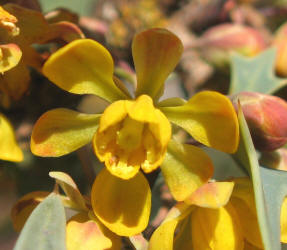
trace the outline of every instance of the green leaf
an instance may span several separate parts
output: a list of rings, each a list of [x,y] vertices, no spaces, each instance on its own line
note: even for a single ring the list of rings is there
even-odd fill
[[[16,243],[14,250],[29,250],[33,249],[42,250],[66,250],[65,239],[65,230],[66,224],[65,213],[64,208],[59,197],[55,194],[50,194],[44,201],[39,204],[31,214],[26,223]]]
[[[231,72],[232,72],[230,89],[229,90],[229,94],[235,94],[244,91],[251,91],[258,92],[266,94],[270,94],[275,92],[287,84],[287,79],[279,78],[274,75],[274,68],[276,52],[275,48],[271,48],[261,53],[257,56],[252,58],[245,57],[236,53],[231,56]]]
[[[254,190],[257,214],[262,239],[265,250],[281,250],[280,237],[280,214],[282,202],[287,193],[287,173],[282,171],[260,167],[258,163],[257,154],[254,148],[247,124],[241,109],[240,107],[238,113],[240,129],[240,144],[238,150],[234,156],[234,157],[247,171],[252,179]]]

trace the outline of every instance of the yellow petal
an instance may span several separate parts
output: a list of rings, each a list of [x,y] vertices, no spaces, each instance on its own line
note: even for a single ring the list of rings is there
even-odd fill
[[[13,128],[9,121],[7,119],[3,114],[0,114],[0,136],[1,140],[0,147],[0,158],[1,160],[5,160],[19,162],[23,160],[23,155],[22,151],[18,145],[16,141],[16,140]]]
[[[176,219],[172,220],[171,220],[159,226],[153,234],[150,240],[149,247],[148,249],[151,250],[165,249],[166,250],[173,250],[174,234],[175,230],[177,226],[180,221]]]
[[[165,148],[169,142],[171,138],[172,131],[170,122],[169,121],[166,117],[160,110],[156,109],[155,112],[155,120],[153,123],[149,124],[149,128],[151,131],[153,135],[160,143],[163,148]]]
[[[191,226],[190,215],[189,217],[185,219],[177,229],[178,231],[175,237],[174,241],[174,245],[173,250],[192,249],[193,249],[192,241],[191,234],[192,236],[191,230]]]
[[[119,242],[120,241],[119,237],[115,235],[111,232],[107,232],[108,230],[104,228],[104,227],[96,218],[90,219],[87,213],[79,213],[74,216],[68,221],[66,229],[66,236],[67,250],[92,250],[96,249],[99,250],[114,249],[112,250],[120,249]]]
[[[100,119],[99,133],[104,131],[108,128],[114,125],[115,125],[122,120],[127,116],[127,110],[130,105],[132,105],[132,102],[130,101],[126,101],[120,100],[122,101],[117,101],[109,105],[105,110]]]
[[[128,115],[133,119],[142,122],[150,123],[155,122],[156,119],[155,114],[155,109],[153,103],[153,101],[150,96],[144,95],[142,95],[138,97],[134,103],[133,101],[133,105],[130,105],[128,111]]]
[[[204,91],[195,95],[185,104],[181,106],[171,107],[162,107],[161,109],[170,121],[186,130],[190,135],[203,144],[228,153],[234,153],[238,147],[239,137],[239,127],[236,113],[230,100],[225,96],[219,93],[211,91]]]
[[[213,183],[208,183],[204,185],[198,189],[189,197],[184,201],[188,204],[193,204],[201,207],[212,208],[218,208],[226,205],[229,200],[230,196],[231,196],[234,185],[234,183],[232,182],[211,182]]]
[[[112,231],[119,235],[125,236],[129,236],[137,234],[143,231],[147,226],[149,219],[151,204],[151,193],[149,185],[142,173],[140,171],[134,178],[127,180],[123,180],[112,175],[111,175],[107,169],[103,169],[97,177],[93,185],[91,196],[92,204],[95,215],[100,219],[100,221]]]
[[[225,207],[217,208],[219,209],[202,208],[198,208],[193,211],[191,215],[192,238],[193,242],[194,249],[199,250],[204,250],[208,249],[213,250],[224,250],[222,249],[242,250],[244,246],[244,240],[241,229],[240,224],[239,218],[234,209],[232,205],[228,203]]]
[[[83,146],[91,141],[97,129],[100,115],[96,114],[94,115],[84,114],[67,109],[59,108],[44,113],[38,120],[34,126],[31,138],[31,151],[36,155],[48,157],[55,157],[67,154]]]
[[[241,228],[242,226],[244,236],[248,242],[257,247],[263,249],[263,245],[261,240],[261,236],[260,232],[257,218],[256,214],[255,203],[253,205],[254,209],[250,209],[251,204],[246,203],[244,200],[236,198],[231,198],[230,202],[236,210],[237,213],[240,218]]]
[[[187,101],[183,99],[178,97],[172,97],[174,98],[170,98],[160,101],[157,105],[157,107],[168,107],[181,106],[185,104],[186,102]]]
[[[280,217],[281,224],[280,222],[281,226],[281,242],[286,243],[287,243],[287,199],[285,198],[282,204],[281,211],[281,219]]]
[[[172,208],[165,219],[162,223],[154,232],[150,240],[149,246],[148,250],[156,250],[160,249],[169,250],[173,250],[174,234],[177,227],[179,223],[180,223],[184,220],[189,218],[188,214],[189,215],[191,211],[190,207],[183,203],[178,203]]]
[[[198,188],[208,181],[212,177],[213,173],[213,165],[211,160],[205,152],[201,149],[197,147],[190,145],[181,144],[174,141],[170,141],[168,145],[167,153],[161,166],[161,169],[166,182],[174,198],[179,201],[183,201],[189,196]]]
[[[146,94],[156,99],[160,97],[163,92],[164,82],[168,76],[174,69],[180,58],[183,50],[183,46],[179,38],[169,31],[165,29],[154,28],[140,33],[135,36],[133,40],[132,49],[133,56],[137,77],[137,85],[136,96]]]
[[[253,193],[252,183],[249,178],[233,178],[235,185],[230,201],[235,209],[241,220],[240,220],[243,231],[244,236],[248,242],[257,247],[263,249],[259,227],[257,218],[257,214],[255,205],[255,201]]]
[[[24,196],[19,200],[17,202],[13,207],[11,211],[11,216],[14,228],[17,232],[20,232],[24,225],[26,221],[36,206],[50,194],[49,192],[45,192],[37,191],[35,192],[29,193]]]
[[[9,70],[14,67],[18,64],[22,56],[22,52],[19,47],[15,44],[7,44],[3,45],[0,45],[0,73],[4,73],[4,72]]]
[[[107,50],[100,44],[95,41],[87,39],[80,39],[72,42],[55,52],[47,61],[43,67],[43,73],[54,83],[61,88],[72,93],[81,94],[94,94],[103,98],[111,102],[128,97],[118,88],[117,88],[113,80],[113,61],[111,56]]]
[[[65,193],[70,199],[71,201],[75,203],[76,207],[81,210],[87,210],[87,208],[85,202],[85,201],[78,188],[76,184],[71,177],[67,174],[63,172],[49,172],[49,176],[57,180],[55,181],[61,186]]]

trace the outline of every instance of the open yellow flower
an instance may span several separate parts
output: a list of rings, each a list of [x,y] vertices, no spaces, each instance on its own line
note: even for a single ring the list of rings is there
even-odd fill
[[[213,167],[210,159],[201,149],[194,146],[181,144],[171,139],[171,123],[184,129],[194,138],[203,144],[227,152],[232,153],[236,151],[238,143],[238,124],[236,114],[230,101],[224,95],[211,91],[204,91],[197,94],[187,101],[177,98],[158,101],[164,90],[164,83],[169,74],[173,71],[180,58],[183,48],[181,40],[168,30],[155,28],[137,34],[133,40],[132,49],[137,78],[137,86],[134,94],[130,94],[123,83],[113,75],[114,67],[112,58],[108,51],[97,42],[87,39],[74,41],[60,49],[49,58],[43,68],[43,72],[51,81],[64,90],[77,94],[95,94],[110,103],[102,114],[84,114],[66,109],[57,109],[49,111],[42,115],[36,123],[33,130],[31,140],[31,149],[34,154],[46,157],[58,157],[69,153],[92,141],[96,155],[108,167],[95,180],[94,186],[110,184],[111,190],[121,190],[121,184],[125,186],[125,190],[131,190],[142,195],[130,195],[129,206],[136,204],[142,205],[142,212],[136,215],[131,215],[127,205],[121,213],[134,218],[129,221],[120,216],[114,216],[115,208],[106,204],[116,205],[119,197],[112,193],[107,199],[106,190],[100,187],[92,190],[92,200],[102,199],[101,208],[94,206],[94,211],[104,224],[108,226],[113,231],[123,235],[131,235],[141,232],[147,224],[149,215],[146,208],[150,207],[150,190],[140,169],[147,173],[151,172],[160,166],[166,181],[176,200],[183,200],[211,177],[213,173]],[[112,228],[112,224],[118,224],[120,229]],[[120,199],[124,199],[123,194]]]
[[[247,178],[239,178],[232,181],[234,182],[217,182],[209,183],[204,185],[196,191],[184,202],[179,203],[174,207],[170,211],[166,218],[153,234],[150,241],[149,250],[158,249],[172,250],[189,249],[203,250],[208,249],[214,250],[225,249],[232,250],[263,249],[256,213],[255,203],[251,181]],[[287,199],[285,199],[281,209],[281,241],[286,243],[286,227],[287,219],[286,214]],[[176,236],[173,235],[177,231]]]

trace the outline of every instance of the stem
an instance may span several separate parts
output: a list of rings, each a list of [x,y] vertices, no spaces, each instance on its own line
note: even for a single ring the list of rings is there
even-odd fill
[[[89,185],[92,185],[96,176],[94,169],[93,161],[92,160],[90,156],[89,150],[87,145],[81,148],[76,151],[79,159],[81,161],[81,165],[88,181]]]

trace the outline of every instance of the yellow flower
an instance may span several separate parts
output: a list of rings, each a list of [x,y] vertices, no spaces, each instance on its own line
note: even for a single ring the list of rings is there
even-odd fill
[[[36,123],[33,130],[31,140],[31,149],[34,154],[47,157],[58,157],[69,153],[92,141],[95,152],[101,162],[105,162],[106,167],[95,180],[92,196],[92,200],[102,201],[93,206],[95,213],[101,221],[113,231],[123,235],[132,235],[140,232],[147,226],[150,209],[150,188],[140,169],[148,173],[161,166],[161,170],[170,189],[176,200],[182,201],[200,186],[207,182],[213,173],[213,167],[210,159],[202,150],[194,146],[181,144],[171,139],[171,123],[183,128],[194,138],[203,144],[227,152],[232,153],[236,151],[238,143],[238,124],[236,114],[230,101],[223,95],[216,92],[206,91],[200,92],[187,101],[177,98],[158,101],[164,90],[164,82],[179,61],[183,48],[181,40],[168,30],[155,28],[137,34],[133,40],[132,49],[137,78],[137,86],[134,94],[130,94],[123,83],[113,75],[114,67],[112,58],[108,51],[97,42],[87,39],[74,41],[59,50],[50,57],[43,67],[43,72],[51,81],[64,90],[77,94],[94,94],[106,100],[109,104],[102,114],[84,114],[66,109],[57,109],[49,111],[42,115]],[[120,200],[127,205],[115,209]],[[138,213],[131,212],[129,208],[136,205]],[[129,192],[129,198],[118,191]],[[109,190],[115,190],[108,196]]]
[[[22,151],[18,145],[15,136],[14,131],[12,126],[8,120],[4,115],[0,113],[0,136],[1,140],[0,147],[0,159],[5,160],[18,162],[23,160],[23,155]],[[0,45],[0,73],[3,77],[3,74],[17,66],[22,56],[22,53],[19,47],[16,44],[10,43],[8,44],[4,44]],[[15,24],[18,21],[15,17],[6,11],[0,6],[0,28],[4,29],[14,34],[17,33],[17,28]]]
[[[128,179],[134,176],[138,171],[140,167],[147,173],[151,172],[161,164],[165,155],[168,143],[171,137],[171,127],[169,121],[162,112],[154,107],[152,99],[146,95],[142,95],[134,101],[122,100],[124,101],[117,101],[110,105],[104,112],[101,118],[100,126],[95,135],[94,139],[95,151],[100,160],[105,162],[106,166],[112,174],[124,179]]]
[[[76,39],[83,38],[83,34],[76,25],[68,22],[48,23],[42,13],[37,11],[22,7],[12,3],[8,3],[0,7],[0,31],[1,43],[5,43],[5,46],[1,45],[0,48],[0,58],[5,58],[5,64],[0,65],[0,73],[6,72],[0,77],[0,89],[1,97],[0,104],[9,108],[11,100],[19,100],[27,90],[29,86],[30,79],[29,66],[30,66],[41,72],[41,68],[45,60],[43,56],[32,47],[33,44],[43,44],[59,39],[65,42],[69,42]],[[12,66],[10,65],[14,65],[12,70]]]
[[[240,178],[232,180],[234,182],[217,182],[205,184],[190,196],[185,202],[179,203],[173,208],[170,211],[166,218],[153,234],[150,241],[149,250],[157,249],[161,248],[166,250],[179,249],[194,249],[199,250],[212,249],[210,250],[225,249],[232,250],[263,249],[256,213],[255,203],[251,181],[247,178]],[[287,217],[286,215],[287,199],[285,199],[281,209],[281,241],[286,243],[286,231]],[[174,238],[175,230],[177,232]]]
[[[92,212],[89,197],[83,197],[73,179],[68,175],[62,172],[50,172],[49,175],[53,178],[55,178],[57,183],[61,186],[66,196],[62,195],[60,197],[64,206],[75,211],[77,213],[67,221],[66,228],[66,244],[67,250],[92,250],[96,249],[103,250],[117,250],[121,249],[121,238],[106,228]],[[22,197],[12,208],[11,215],[14,228],[17,232],[20,232],[30,215],[39,203],[43,201],[50,193],[42,191],[37,191],[35,192],[29,193]]]

